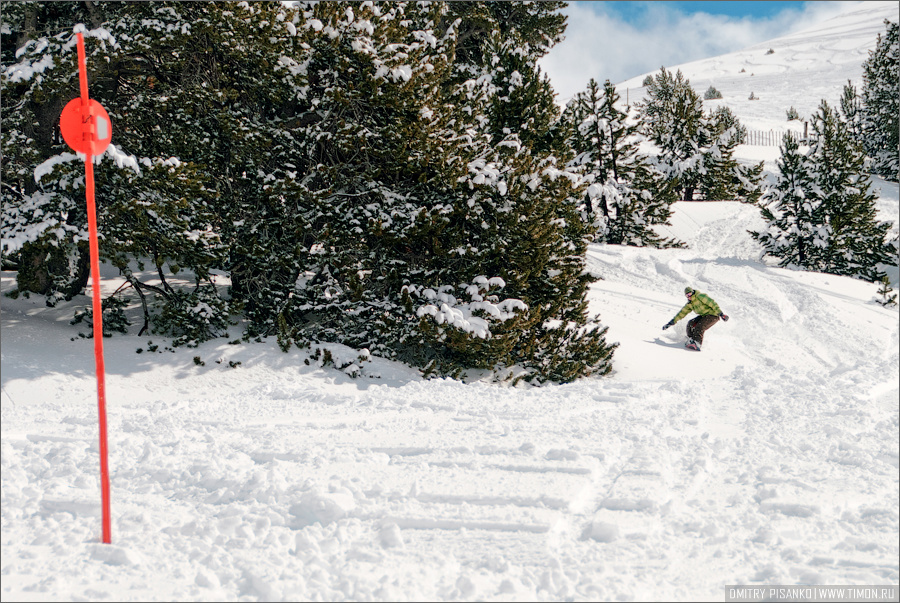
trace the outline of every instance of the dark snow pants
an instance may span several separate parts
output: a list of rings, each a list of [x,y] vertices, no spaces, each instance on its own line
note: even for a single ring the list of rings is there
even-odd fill
[[[689,321],[687,327],[687,336],[699,344],[702,344],[704,332],[719,321],[719,317],[714,315],[702,315],[694,318]]]

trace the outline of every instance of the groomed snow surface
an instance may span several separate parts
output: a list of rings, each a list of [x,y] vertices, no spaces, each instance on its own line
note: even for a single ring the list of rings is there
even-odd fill
[[[74,307],[45,308],[41,298],[2,299],[2,600],[718,600],[735,584],[897,584],[898,572],[898,312],[873,302],[876,286],[849,278],[766,267],[745,230],[760,225],[757,209],[736,203],[679,203],[671,231],[693,245],[687,251],[591,246],[589,270],[605,278],[591,289],[591,304],[609,326],[609,340],[619,342],[613,376],[538,388],[424,379],[408,368],[375,358],[361,361],[349,348],[329,346],[338,365],[356,363],[361,377],[305,361],[305,352],[282,353],[273,342],[230,346],[223,338],[190,350],[167,351],[163,337],[118,336],[106,340],[114,543],[100,544],[98,433],[92,344],[68,324]],[[680,309],[686,284],[709,293],[732,319],[709,330],[701,353],[683,349],[685,320],[664,333],[660,328]],[[14,273],[3,272],[3,292],[14,287]]]

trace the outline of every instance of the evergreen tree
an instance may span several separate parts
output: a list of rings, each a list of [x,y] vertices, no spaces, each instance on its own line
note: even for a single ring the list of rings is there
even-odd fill
[[[813,128],[816,136],[809,152],[815,184],[821,192],[824,212],[829,229],[828,244],[823,251],[822,270],[830,273],[851,275],[871,281],[881,279],[880,265],[894,262],[886,238],[891,225],[886,222],[879,222],[875,205],[876,196],[871,187],[871,182],[865,167],[865,155],[860,145],[854,141],[834,110],[823,100],[813,120]]]
[[[845,123],[851,137],[859,144],[864,144],[864,137],[862,129],[862,110],[860,97],[855,87],[849,80],[843,88],[842,95],[840,101],[840,110],[843,122]]]
[[[20,61],[4,67],[4,150],[16,159],[4,164],[4,181],[18,183],[17,189],[4,188],[3,230],[6,252],[17,252],[25,268],[51,251],[64,257],[58,265],[45,263],[46,270],[59,270],[46,281],[78,281],[66,289],[67,297],[81,290],[86,279],[84,244],[83,177],[56,133],[59,107],[78,94],[72,28],[78,22],[92,23],[86,42],[91,95],[107,108],[113,122],[114,141],[106,155],[116,160],[119,169],[105,165],[97,173],[101,258],[118,267],[144,300],[148,292],[159,298],[164,315],[197,321],[197,328],[164,320],[158,326],[175,334],[190,332],[217,334],[205,328],[210,317],[191,311],[199,306],[222,312],[213,322],[221,324],[229,309],[214,293],[212,270],[224,268],[234,199],[260,194],[266,183],[259,175],[273,136],[273,121],[280,121],[284,87],[266,76],[269,65],[277,65],[282,51],[291,41],[287,9],[278,5],[154,3],[112,4],[78,3],[32,3],[19,8],[23,14],[6,35],[15,36],[33,22],[38,30],[53,34],[32,40],[19,49]],[[25,270],[18,271],[19,288],[53,295],[52,287],[36,287]],[[183,292],[171,283],[171,277],[186,268],[194,284]],[[140,281],[133,268],[144,269],[147,262],[155,269],[159,284]],[[48,133],[37,137],[28,136],[31,120]],[[29,184],[28,174],[36,170],[36,187]],[[35,229],[35,214],[46,216]]]
[[[880,265],[893,263],[895,258],[887,239],[890,223],[878,222],[874,195],[865,167],[864,154],[836,113],[826,102],[822,102],[812,122],[816,140],[805,154],[801,153],[797,141],[789,135],[785,137],[779,166],[781,170],[775,189],[768,194],[761,212],[769,224],[766,231],[751,234],[764,245],[764,253],[781,259],[780,266],[792,265],[807,269],[856,277],[875,282],[883,275]]]
[[[488,51],[488,45],[498,38],[510,42],[522,55],[534,58],[541,58],[554,46],[562,40],[566,25],[566,17],[559,12],[566,6],[565,2],[554,0],[545,2],[492,2],[464,1],[448,3],[444,24],[454,23],[459,35],[455,49],[454,66],[458,83],[490,67],[486,62],[494,56]]]
[[[719,91],[713,86],[711,84],[704,94],[704,100],[722,99],[723,97],[720,91]]]
[[[535,63],[560,38],[566,22],[555,3],[249,3],[139,3],[75,5],[59,19],[66,29],[53,44],[33,43],[17,65],[4,53],[4,115],[33,96],[47,113],[44,68],[72,74],[71,26],[85,17],[96,19],[95,36],[114,30],[118,38],[89,43],[90,64],[104,66],[92,75],[91,92],[111,113],[116,144],[138,158],[117,154],[123,167],[99,183],[110,199],[101,209],[102,257],[118,266],[141,294],[150,293],[163,301],[154,323],[188,345],[219,333],[229,310],[242,308],[249,322],[246,337],[277,336],[282,347],[336,341],[411,363],[438,374],[457,374],[469,368],[496,370],[518,366],[526,379],[562,381],[609,371],[613,347],[604,341],[605,328],[587,314],[586,290],[592,280],[583,268],[588,234],[576,211],[582,193],[577,176],[559,167],[567,162],[550,85]],[[63,149],[24,144],[21,160],[9,163],[15,206],[4,214],[4,239],[25,242],[6,251],[23,255],[24,244],[60,232],[77,246],[79,230],[58,228],[61,219],[77,219],[77,195],[70,193],[54,224],[34,228],[48,190],[77,189],[76,165],[52,159]],[[19,129],[4,132],[4,150],[30,138],[25,126],[38,109],[30,109]],[[222,271],[232,280],[230,301],[217,296],[212,275]],[[39,184],[45,191],[28,197],[23,184],[48,157]],[[171,275],[186,269],[195,279],[193,288],[178,289]],[[159,283],[141,282],[137,271],[143,262],[155,268]],[[59,272],[70,279],[78,257],[69,250]],[[34,11],[43,19],[59,6],[38,4]],[[29,28],[24,8],[14,36]],[[77,94],[64,89],[51,98],[61,102]]]
[[[482,64],[456,65],[455,41],[461,21],[448,21],[449,5],[315,3],[301,6],[299,27],[308,32],[305,51],[294,59],[303,97],[298,97],[300,121],[291,166],[304,176],[276,190],[307,235],[292,240],[235,237],[244,282],[254,287],[234,288],[250,309],[251,334],[278,335],[282,344],[338,341],[412,363],[438,374],[456,374],[467,368],[494,369],[520,363],[534,379],[568,380],[587,373],[608,371],[611,347],[603,345],[598,327],[577,339],[577,330],[557,329],[571,335],[553,338],[556,331],[543,327],[547,317],[573,311],[566,297],[578,295],[584,311],[583,247],[571,249],[568,222],[543,192],[553,166],[538,166],[517,134],[496,125],[506,114],[496,105],[518,101],[521,109],[548,106],[549,87],[534,65],[480,59],[495,71],[496,79],[483,78]],[[294,255],[305,263],[299,271],[279,277],[270,271],[269,257]],[[536,147],[552,140],[541,125],[554,118],[537,112],[525,124]],[[510,45],[497,37],[498,26],[482,46],[501,54]],[[564,192],[566,177],[552,185]]]
[[[431,299],[464,297],[456,288],[457,283],[475,284],[481,265],[464,262],[467,249],[455,236],[453,219],[461,202],[459,180],[467,177],[467,162],[477,145],[465,135],[473,126],[474,115],[461,113],[457,103],[467,101],[460,89],[455,99],[444,95],[443,82],[449,77],[455,31],[449,27],[439,38],[435,26],[446,7],[437,3],[428,7],[400,4],[353,5],[319,2],[302,7],[301,24],[310,34],[303,63],[303,125],[294,142],[295,154],[291,166],[304,176],[279,191],[309,236],[264,241],[261,248],[242,251],[243,271],[253,274],[254,289],[241,294],[253,300],[253,334],[277,335],[285,342],[336,341],[422,366],[430,364],[448,346],[437,333],[420,333],[415,304],[419,296]],[[302,269],[278,279],[268,269],[267,257],[293,254],[303,259]],[[474,356],[470,362],[493,366],[497,360]],[[458,340],[467,342],[470,334],[463,329]],[[454,368],[466,365],[461,353]],[[488,338],[487,320],[480,334]]]
[[[660,151],[659,157],[661,167],[669,178],[676,181],[682,199],[691,200],[700,180],[700,170],[698,166],[703,157],[698,144],[703,114],[702,101],[679,70],[675,75],[663,68],[659,74],[651,79],[647,91],[648,101],[638,104],[643,130]]]
[[[585,271],[584,256],[590,233],[577,212],[584,192],[577,175],[564,168],[571,158],[549,82],[536,66],[537,61],[560,39],[566,19],[557,12],[563,3],[483,3],[492,13],[491,35],[483,35],[482,55],[456,66],[476,80],[486,82],[490,109],[484,124],[494,146],[492,153],[501,174],[507,174],[508,194],[494,194],[491,202],[504,215],[500,237],[490,243],[492,262],[508,284],[508,290],[529,304],[527,329],[519,333],[505,332],[516,339],[514,360],[527,368],[539,380],[568,381],[586,374],[605,374],[611,369],[611,356],[615,346],[605,343],[606,330],[596,317],[588,318],[586,292],[593,279]],[[504,249],[517,250],[514,254],[504,253]]]
[[[766,230],[750,233],[763,247],[765,255],[779,258],[779,267],[794,266],[810,270],[818,269],[821,264],[821,253],[828,243],[828,232],[821,194],[813,179],[811,162],[805,153],[801,152],[798,139],[789,132],[782,139],[781,154],[777,163],[779,170],[775,185],[766,192],[760,201],[761,213],[767,224]]]
[[[588,186],[583,213],[596,229],[600,241],[615,244],[663,247],[677,245],[675,241],[663,239],[652,230],[653,224],[667,224],[676,195],[674,187],[646,158],[638,153],[640,138],[637,133],[637,126],[628,122],[628,116],[617,107],[620,98],[613,85],[607,79],[602,90],[595,80],[591,79],[586,90],[576,95],[569,104],[563,117],[569,135],[567,143],[576,155],[569,163],[569,167],[583,176]]]
[[[708,198],[729,199],[740,198],[751,203],[758,198],[762,171],[762,163],[752,166],[741,166],[733,158],[734,149],[746,134],[736,118],[725,106],[708,115],[703,113],[702,100],[679,70],[674,76],[663,67],[660,73],[651,79],[647,92],[648,100],[639,105],[644,132],[659,150],[660,169],[671,179],[675,181],[683,199],[691,201],[698,190]]]
[[[880,287],[877,293],[881,296],[880,299],[876,298],[878,302],[885,307],[898,306],[897,302],[898,294],[894,292],[893,288],[890,285],[890,280],[887,275],[883,275],[880,280]]]
[[[87,244],[78,244],[74,235],[78,233],[82,242],[87,240],[86,215],[83,202],[66,190],[80,186],[83,191],[83,177],[67,163],[76,158],[63,143],[58,132],[59,115],[68,100],[78,95],[77,79],[69,78],[64,82],[54,75],[62,70],[68,74],[78,67],[71,55],[64,69],[59,68],[62,44],[71,37],[71,28],[78,19],[86,21],[88,16],[79,4],[23,2],[3,4],[2,51],[2,74],[0,78],[3,124],[0,141],[2,145],[2,212],[0,216],[3,237],[2,252],[4,265],[16,266],[19,291],[48,294],[48,304],[54,304],[60,298],[70,298],[84,288],[89,275]],[[51,167],[67,172],[65,186],[52,186],[42,173]],[[39,34],[47,30],[58,35],[54,38]],[[44,163],[56,155],[56,163]],[[34,172],[40,165],[44,166],[39,175]],[[67,27],[68,33],[60,34]]]
[[[746,141],[747,131],[728,107],[722,106],[703,118],[701,127],[699,140],[701,147],[705,149],[702,155],[702,174],[700,180],[699,191],[705,199],[739,199],[748,203],[755,203],[761,194],[763,162],[753,165],[741,165],[734,157],[735,147]]]
[[[574,211],[577,195],[569,177],[557,168],[557,159],[549,153],[558,139],[551,130],[557,114],[549,84],[536,65],[536,60],[556,37],[560,17],[548,18],[546,5],[449,4],[441,22],[458,23],[460,47],[434,52],[454,59],[446,79],[429,89],[440,95],[427,105],[448,131],[430,131],[417,138],[424,146],[455,139],[466,144],[443,145],[422,153],[423,170],[445,165],[449,173],[416,185],[415,193],[403,196],[414,203],[411,208],[416,228],[403,229],[403,244],[383,259],[401,279],[378,301],[379,307],[414,308],[421,318],[415,330],[403,337],[379,336],[378,341],[387,341],[387,352],[441,374],[451,374],[468,367],[483,368],[522,365],[533,379],[567,381],[584,374],[608,372],[612,348],[602,340],[606,330],[586,316],[586,291],[591,279],[584,272],[585,233]],[[450,322],[449,315],[487,319],[495,310],[474,311],[484,303],[499,303],[528,309],[490,328],[490,337],[475,337],[463,320]],[[500,289],[481,291],[484,281],[503,284],[502,294],[512,296],[507,303],[499,300]],[[401,313],[392,329],[404,329],[417,324]],[[398,175],[411,174],[405,162],[397,166]],[[418,111],[407,111],[419,126]],[[386,160],[399,154],[386,152]]]
[[[520,364],[530,379],[563,381],[587,374],[608,372],[612,348],[603,341],[604,328],[586,316],[585,234],[575,213],[575,188],[548,151],[554,144],[552,90],[524,48],[541,48],[556,36],[528,29],[546,21],[527,19],[532,8],[540,15],[547,7],[508,7],[478,3],[418,5],[392,3],[354,6],[352,19],[345,4],[321,3],[308,6],[302,19],[316,24],[305,63],[309,83],[305,97],[321,119],[313,119],[300,138],[299,167],[307,176],[285,196],[296,201],[313,237],[309,268],[278,294],[287,301],[270,320],[284,341],[332,340],[410,362],[438,374],[456,374],[468,368],[498,369]]]
[[[861,116],[862,138],[866,154],[873,160],[872,172],[895,183],[900,177],[900,103],[900,35],[898,35],[898,23],[885,20],[887,30],[883,38],[879,34],[876,47],[864,64]]]

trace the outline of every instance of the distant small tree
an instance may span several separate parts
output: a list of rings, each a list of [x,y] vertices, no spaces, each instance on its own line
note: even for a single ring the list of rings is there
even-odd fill
[[[880,287],[877,293],[882,297],[877,302],[884,306],[888,307],[897,305],[897,298],[898,296],[890,285],[890,278],[885,274],[880,281]]]
[[[711,85],[704,93],[704,99],[706,100],[719,99],[723,98],[722,94],[715,87]]]
[[[864,138],[862,130],[862,109],[860,96],[852,82],[848,80],[843,89],[840,101],[840,109],[843,120],[852,138],[859,144],[864,144]]]
[[[795,107],[791,106],[786,112],[787,116],[787,121],[794,121],[800,119],[799,113]]]

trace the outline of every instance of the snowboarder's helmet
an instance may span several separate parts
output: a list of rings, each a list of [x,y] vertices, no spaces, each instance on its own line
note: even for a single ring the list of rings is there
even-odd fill
[[[684,291],[684,292],[686,296],[692,295],[696,292],[690,287],[686,287]]]

